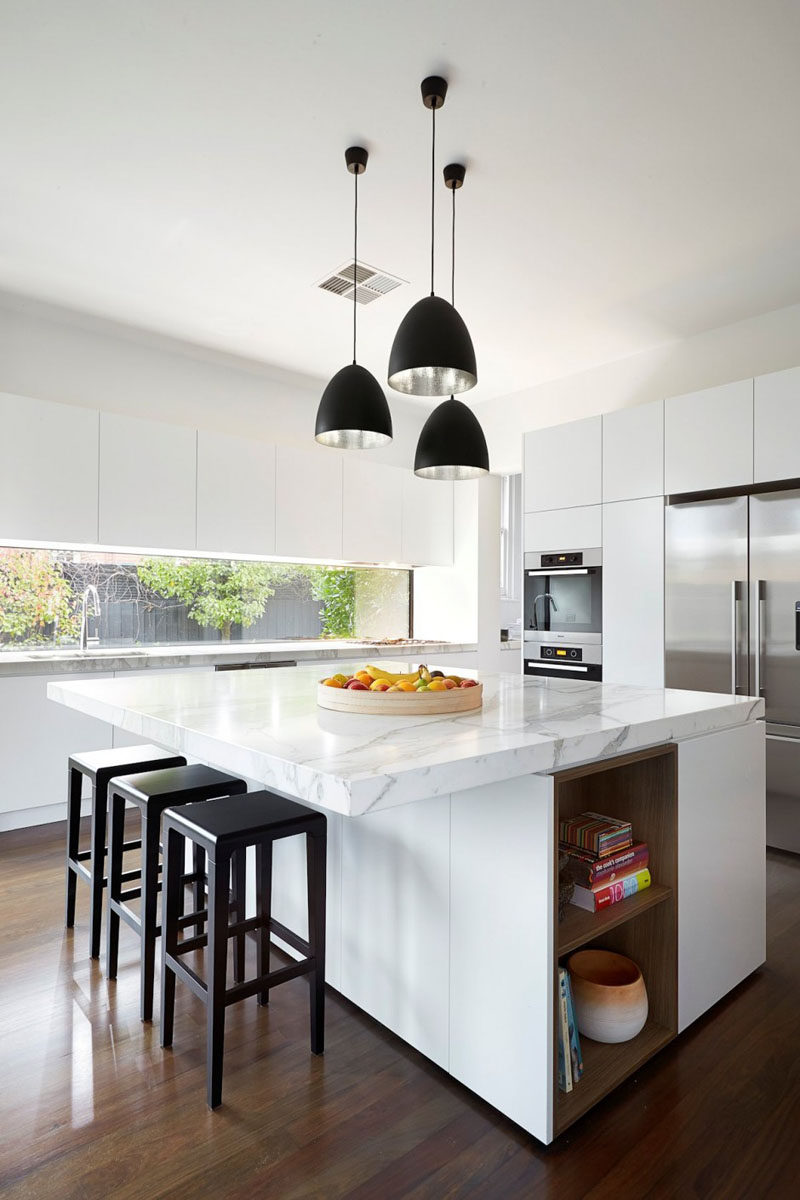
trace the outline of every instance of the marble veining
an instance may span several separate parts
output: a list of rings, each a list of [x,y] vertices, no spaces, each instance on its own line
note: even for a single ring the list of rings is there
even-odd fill
[[[288,670],[213,673],[177,672],[128,679],[49,682],[48,697],[142,737],[245,776],[294,797],[346,815],[355,815],[536,772],[545,772],[658,744],[745,724],[764,716],[764,700],[715,694],[483,673],[484,703],[482,709],[451,716],[358,716],[317,708],[315,697],[320,667],[311,665]],[[409,662],[388,669],[410,668]],[[343,663],[342,670],[360,665]]]

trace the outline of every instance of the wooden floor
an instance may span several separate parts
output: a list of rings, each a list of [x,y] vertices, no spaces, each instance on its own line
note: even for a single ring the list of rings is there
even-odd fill
[[[180,1197],[299,1198],[473,1197],[482,1200],[663,1197],[786,1198],[800,1194],[800,857],[769,855],[769,964],[550,1148],[537,1143],[334,993],[329,993],[326,1054],[317,1060],[308,1053],[307,984],[299,979],[278,989],[268,1010],[259,1010],[254,999],[228,1011],[223,1107],[212,1115],[205,1107],[203,1007],[179,984],[174,1050],[160,1051],[157,1026],[141,1026],[138,1017],[138,962],[135,936],[122,926],[119,981],[108,984],[99,965],[87,960],[87,887],[79,884],[78,921],[73,932],[62,926],[63,825],[0,835],[0,1196],[35,1200]]]

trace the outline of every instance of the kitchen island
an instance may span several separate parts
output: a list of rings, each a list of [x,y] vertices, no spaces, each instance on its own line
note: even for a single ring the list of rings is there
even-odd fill
[[[759,966],[765,958],[764,754],[763,700],[507,675],[482,675],[484,708],[455,716],[362,717],[316,708],[317,666],[278,672],[164,674],[129,679],[50,682],[49,697],[148,741],[154,741],[325,810],[329,818],[328,983],[542,1141],[549,1141]],[[596,944],[630,954],[643,966],[651,1014],[641,1035],[619,1047],[584,1041],[585,1076],[567,1096],[555,1080],[555,967],[576,947]],[[564,922],[557,922],[557,819],[587,809],[633,820],[635,836],[650,843],[653,887],[595,915],[570,906]],[[276,848],[274,914],[304,933],[304,847],[293,838]]]

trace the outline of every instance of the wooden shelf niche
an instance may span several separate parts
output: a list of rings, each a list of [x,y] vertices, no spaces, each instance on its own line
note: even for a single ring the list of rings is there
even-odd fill
[[[560,820],[588,810],[632,822],[634,840],[648,843],[651,887],[595,914],[570,905],[562,923],[556,921],[554,940],[557,960],[553,970],[554,1018],[554,1136],[558,1135],[668,1043],[677,1033],[677,748],[673,743],[555,774],[554,779],[556,831]],[[558,1017],[557,965],[566,965],[567,956],[581,947],[605,948],[633,958],[643,972],[649,1000],[649,1020],[640,1034],[629,1042],[605,1045],[580,1036],[585,1073],[569,1094],[559,1091],[557,1073]]]

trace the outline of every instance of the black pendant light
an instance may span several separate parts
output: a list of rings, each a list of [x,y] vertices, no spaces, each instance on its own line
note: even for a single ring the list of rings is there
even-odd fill
[[[374,376],[356,362],[357,318],[357,290],[358,176],[365,171],[369,153],[362,147],[349,147],[345,153],[347,168],[354,176],[353,324],[353,362],[336,373],[325,388],[317,412],[315,432],[315,440],[325,446],[350,449],[373,448],[391,441],[393,433],[391,415],[382,387]]]
[[[448,83],[441,77],[433,76],[425,79],[421,86],[423,103],[432,113],[431,196],[431,294],[414,305],[405,316],[396,333],[390,355],[387,383],[394,389],[405,394],[424,396],[445,396],[470,390],[477,382],[477,370],[474,349],[469,332],[463,320],[452,304],[434,295],[435,114],[444,103]]]
[[[424,478],[443,480],[466,480],[476,478],[489,472],[489,459],[486,441],[480,424],[472,411],[462,402],[451,395],[449,399],[437,406],[427,419],[421,432],[416,450],[414,468],[415,474]],[[460,164],[449,164],[444,170],[445,183],[452,193],[452,230],[451,295],[454,306],[455,254],[455,191],[462,186],[465,176],[465,167]]]

